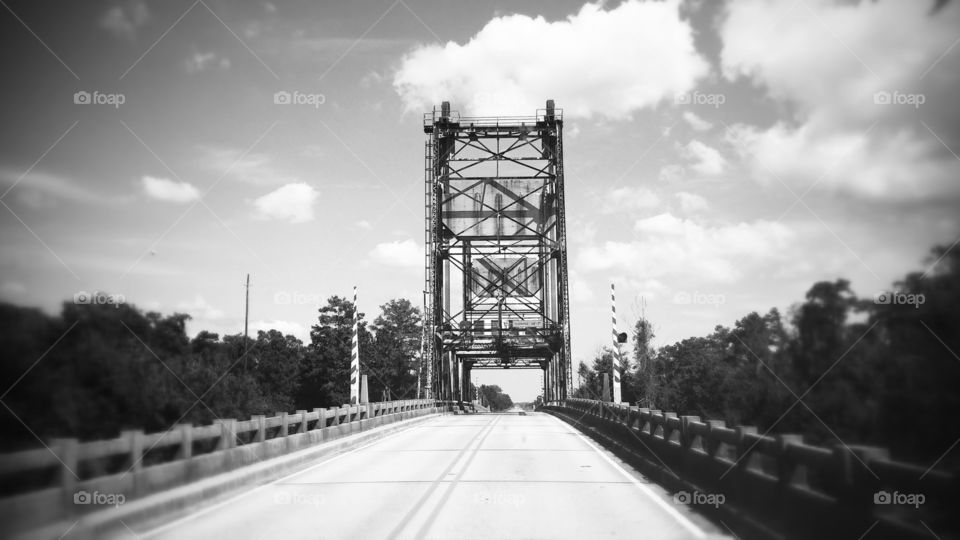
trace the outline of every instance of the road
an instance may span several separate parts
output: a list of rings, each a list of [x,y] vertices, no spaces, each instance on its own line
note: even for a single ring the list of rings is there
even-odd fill
[[[324,459],[292,475],[215,504],[152,531],[137,531],[137,537],[147,539],[311,539],[506,538],[699,538],[723,536],[717,528],[682,505],[675,504],[672,497],[562,421],[546,414],[530,413],[524,416],[512,414],[482,414],[439,417],[352,451]]]

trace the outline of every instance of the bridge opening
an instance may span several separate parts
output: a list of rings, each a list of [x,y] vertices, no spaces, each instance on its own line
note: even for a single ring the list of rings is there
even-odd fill
[[[571,380],[569,302],[563,172],[562,111],[550,100],[532,116],[466,117],[451,109],[448,101],[424,116],[425,150],[425,288],[424,361],[431,371],[429,379],[433,398],[455,401],[469,400],[471,373],[474,369],[541,369],[544,401],[565,399]]]

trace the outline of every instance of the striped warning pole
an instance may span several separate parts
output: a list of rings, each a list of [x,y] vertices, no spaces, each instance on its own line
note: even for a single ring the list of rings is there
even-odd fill
[[[357,288],[355,285],[353,290],[354,294],[353,298],[354,310],[354,319],[352,341],[352,347],[350,371],[350,404],[358,404],[360,397],[360,384],[359,345],[358,335],[359,323],[359,311],[357,301]]]
[[[613,403],[620,403],[622,398],[621,385],[620,362],[620,347],[617,324],[616,304],[615,295],[615,285],[611,281],[611,298],[612,320],[612,336],[614,348],[614,354],[612,360],[612,373]]]

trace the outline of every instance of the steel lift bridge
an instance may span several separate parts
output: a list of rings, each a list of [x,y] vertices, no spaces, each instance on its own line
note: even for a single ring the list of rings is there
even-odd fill
[[[462,117],[446,103],[424,116],[425,148],[425,253],[426,263],[423,361],[430,371],[429,384],[435,399],[458,401],[469,400],[470,373],[474,369],[542,369],[545,401],[565,399],[572,378],[562,140],[562,111],[549,99],[545,108],[528,117]]]

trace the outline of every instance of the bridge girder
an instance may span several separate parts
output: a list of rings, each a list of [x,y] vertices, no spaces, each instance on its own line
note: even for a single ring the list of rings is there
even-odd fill
[[[424,361],[430,370],[430,385],[436,398],[461,401],[473,368],[538,368],[544,371],[544,400],[553,401],[565,398],[571,383],[569,299],[563,172],[562,113],[551,100],[531,117],[462,117],[450,110],[448,102],[424,117],[425,147],[425,236]]]

